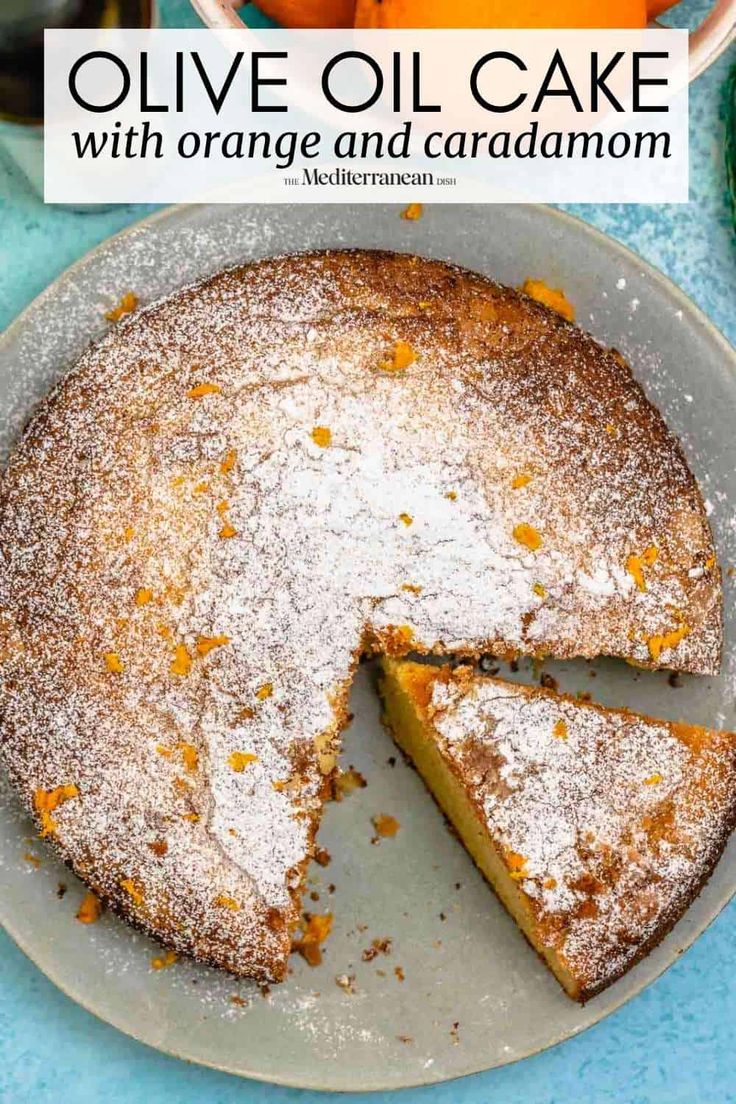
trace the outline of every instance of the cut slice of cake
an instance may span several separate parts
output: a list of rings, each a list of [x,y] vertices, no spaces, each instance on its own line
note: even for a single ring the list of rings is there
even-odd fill
[[[384,658],[382,687],[387,719],[396,740],[412,761],[498,896],[570,996],[583,1002],[616,980],[660,941],[703,887],[724,847],[736,817],[736,736],[657,720],[478,675],[469,666],[454,669]]]

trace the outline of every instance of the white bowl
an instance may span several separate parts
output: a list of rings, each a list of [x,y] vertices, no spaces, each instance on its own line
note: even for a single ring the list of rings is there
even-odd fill
[[[736,38],[736,0],[716,0],[709,13],[700,24],[690,35],[690,79],[693,80],[708,68]],[[191,0],[192,5],[205,23],[212,28],[243,28],[246,24],[229,0]]]

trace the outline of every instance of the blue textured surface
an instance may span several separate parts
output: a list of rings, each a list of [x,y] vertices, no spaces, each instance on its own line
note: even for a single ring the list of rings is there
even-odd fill
[[[577,1098],[588,1104],[613,1101],[617,1104],[718,1104],[736,1100],[736,905],[735,901],[693,948],[654,985],[612,1017],[580,1037],[518,1065],[442,1086],[402,1092],[402,1104],[421,1100],[423,1104],[562,1104]],[[321,1104],[333,1097],[246,1082],[167,1058],[127,1038],[75,1006],[49,983],[5,936],[0,935],[0,1100],[5,1104],[43,1104],[61,1099],[67,1104],[122,1104],[171,1102],[177,1104],[257,1104]],[[626,244],[667,273],[701,306],[732,342],[736,343],[736,244],[728,206],[723,158],[724,85],[730,59],[722,59],[691,91],[691,203],[686,206],[572,207],[573,211]],[[0,162],[0,326],[6,325],[49,281],[92,246],[147,212],[147,208],[129,207],[98,214],[78,215],[46,207],[29,195],[23,179]],[[164,23],[172,26],[197,25],[184,0],[164,0]],[[382,1101],[399,1094],[380,1094],[359,1099]]]

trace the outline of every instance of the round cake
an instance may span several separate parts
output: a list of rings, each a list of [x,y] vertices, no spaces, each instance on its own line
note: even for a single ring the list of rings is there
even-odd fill
[[[0,487],[0,739],[7,770],[43,833],[104,902],[178,951],[261,981],[284,977],[304,872],[332,775],[352,672],[362,653],[619,656],[634,663],[706,674],[717,670],[721,643],[720,578],[701,496],[677,443],[620,356],[519,292],[441,262],[377,252],[329,252],[271,259],[229,271],[127,317],[84,356],[37,411],[9,462]]]

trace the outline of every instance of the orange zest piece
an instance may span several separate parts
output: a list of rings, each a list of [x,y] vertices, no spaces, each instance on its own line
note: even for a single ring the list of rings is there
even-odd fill
[[[192,772],[196,771],[198,767],[198,753],[196,748],[192,744],[181,741],[177,745],[177,749],[181,752],[184,765],[186,770]]]
[[[196,647],[198,654],[204,657],[211,651],[216,648],[229,644],[231,640],[230,636],[222,635],[211,637],[198,637],[196,643]]]
[[[524,523],[520,523],[513,527],[513,536],[516,541],[533,551],[537,551],[542,546],[542,538],[538,531],[531,525]]]
[[[649,652],[651,657],[655,662],[659,660],[661,654],[664,650],[676,647],[692,631],[688,625],[684,623],[676,629],[664,634],[652,636],[647,642]]]
[[[333,922],[333,917],[330,912],[322,915],[312,914],[305,917],[301,938],[293,943],[293,949],[301,955],[310,966],[318,966],[322,960],[321,944],[326,940],[332,930]]]
[[[527,877],[526,865],[528,860],[522,855],[513,851],[509,851],[506,855],[506,860],[511,878],[515,880],[520,880]]]
[[[137,295],[131,291],[124,294],[116,306],[105,312],[104,318],[111,322],[118,322],[123,316],[132,312],[136,309],[139,301]]]
[[[265,700],[272,696],[273,692],[273,683],[266,683],[257,689],[256,694],[256,698],[261,701]]]
[[[566,722],[562,719],[560,719],[555,722],[553,729],[553,736],[558,739],[565,740],[568,738],[568,728]]]
[[[221,474],[228,474],[234,466],[237,458],[237,453],[235,449],[230,449],[223,460],[220,464],[220,470]]]
[[[170,666],[170,672],[175,675],[181,677],[186,677],[190,672],[192,664],[192,660],[185,645],[181,643],[176,646],[173,659]]]
[[[161,970],[170,967],[178,961],[179,956],[174,950],[166,950],[162,956],[155,956],[151,961],[151,967],[155,970]]]
[[[315,426],[311,432],[312,439],[316,445],[322,448],[326,448],[330,446],[332,442],[332,433],[329,427],[321,426]]]
[[[418,585],[405,583],[401,585],[401,589],[406,592],[416,595],[419,595],[423,590],[422,586]]]
[[[258,756],[254,754],[235,751],[228,756],[228,763],[232,770],[238,773],[242,773],[249,764],[258,761]]]
[[[659,772],[655,772],[644,780],[644,785],[655,785],[661,783],[664,777]]]
[[[544,585],[536,581],[533,585],[532,589],[535,595],[542,599],[547,598],[547,592]]]
[[[225,539],[236,536],[237,532],[227,518],[226,515],[230,507],[228,500],[222,500],[216,507],[218,513],[222,519],[223,523],[219,532],[219,537]]]
[[[206,382],[197,385],[190,389],[187,394],[190,399],[197,400],[210,394],[217,394],[221,392],[221,388],[218,384]]]
[[[120,885],[128,894],[135,905],[139,906],[143,903],[144,897],[144,890],[140,883],[133,879],[128,878],[121,880]]]
[[[659,553],[656,545],[651,545],[640,556],[632,554],[627,558],[626,565],[626,570],[633,578],[638,589],[643,592],[646,591],[646,583],[644,575],[644,568],[652,566],[657,560]]]
[[[395,343],[391,358],[381,362],[379,366],[382,370],[391,372],[404,370],[417,360],[417,355],[411,345],[401,339]]]
[[[214,902],[216,906],[222,907],[232,911],[240,911],[241,906],[237,900],[230,896],[220,894],[216,897]]]
[[[123,538],[126,543],[130,543],[134,535],[134,528],[129,526],[124,529],[123,534]]]
[[[374,827],[379,836],[386,838],[391,838],[396,836],[400,826],[399,821],[393,816],[386,814],[378,814],[371,818]]]
[[[135,598],[135,604],[139,607],[146,605],[152,600],[153,596],[152,590],[145,588],[140,588],[137,592]]]
[[[208,492],[210,488],[210,483],[203,481],[196,484],[193,489],[193,494],[200,494]]]
[[[399,520],[407,527],[413,525],[413,517],[406,512],[402,512],[399,516]]]
[[[332,780],[333,792],[335,800],[340,801],[346,796],[358,789],[364,788],[367,784],[365,779],[360,772],[351,767],[347,770],[338,772]]]
[[[532,475],[528,473],[521,473],[512,478],[512,489],[520,489],[528,485],[532,480]]]
[[[125,670],[118,654],[114,652],[107,652],[104,655],[106,665],[109,672],[115,674],[121,674]]]
[[[641,557],[631,553],[628,557],[626,563],[626,570],[633,578],[638,590],[643,592],[647,590],[643,572],[643,567]]]
[[[575,315],[574,308],[561,289],[555,289],[548,286],[543,280],[535,279],[526,279],[522,287],[522,291],[531,298],[555,311],[568,321],[574,321]]]
[[[445,498],[451,501],[457,501],[457,492],[453,491],[445,492]]]
[[[64,784],[49,790],[38,789],[33,792],[33,804],[41,822],[42,829],[40,834],[42,838],[53,834],[57,826],[51,815],[61,804],[79,795],[78,787],[74,784]]]
[[[102,912],[102,904],[95,894],[91,892],[87,892],[81,902],[76,915],[76,919],[83,924],[91,924],[98,921]]]
[[[423,204],[419,203],[410,203],[401,213],[401,218],[408,221],[417,221],[422,217],[423,211]]]

